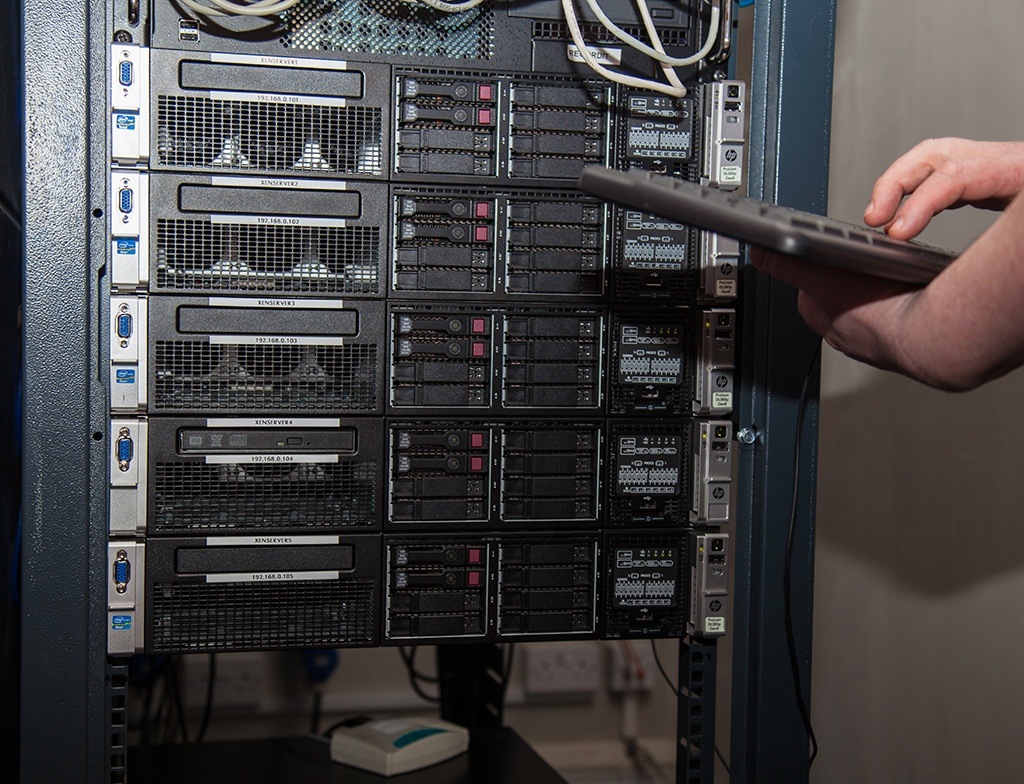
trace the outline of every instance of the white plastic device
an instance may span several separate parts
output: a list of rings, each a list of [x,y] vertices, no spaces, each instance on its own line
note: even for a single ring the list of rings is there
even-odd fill
[[[442,720],[430,718],[394,718],[368,722],[354,727],[341,727],[332,733],[330,744],[331,759],[336,762],[366,770],[385,776],[397,775],[441,762],[466,751],[469,744],[469,734],[466,728]]]

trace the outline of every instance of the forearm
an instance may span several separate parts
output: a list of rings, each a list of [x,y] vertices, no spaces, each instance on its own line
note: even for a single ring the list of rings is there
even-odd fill
[[[761,270],[801,290],[798,302],[801,315],[830,345],[856,359],[889,370],[898,371],[930,385],[947,390],[968,390],[1024,364],[1024,197],[1018,195],[1024,185],[1024,143],[984,143],[952,138],[923,142],[894,163],[876,183],[865,219],[871,225],[889,224],[890,235],[906,239],[915,236],[939,210],[966,203],[1005,208],[998,221],[941,274],[923,289],[819,266],[757,249],[751,251],[751,261]]]
[[[927,287],[900,302],[889,340],[894,363],[904,372],[935,387],[952,390],[970,389],[1006,373],[1024,362],[1024,199],[1018,197],[1007,208],[1000,218],[945,271]]]

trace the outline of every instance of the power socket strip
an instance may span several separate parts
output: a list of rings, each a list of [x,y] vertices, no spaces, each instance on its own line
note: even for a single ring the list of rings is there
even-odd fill
[[[567,642],[563,643],[537,643],[525,647],[525,667],[524,690],[528,696],[547,695],[560,695],[581,696],[592,695],[600,688],[600,646],[593,642]]]
[[[256,652],[230,652],[216,654],[216,659],[213,704],[217,709],[248,709],[257,708],[263,700],[267,675],[268,660],[264,653]],[[181,657],[179,671],[182,683],[182,696],[186,709],[201,709],[205,703],[208,685],[209,655],[187,655]]]

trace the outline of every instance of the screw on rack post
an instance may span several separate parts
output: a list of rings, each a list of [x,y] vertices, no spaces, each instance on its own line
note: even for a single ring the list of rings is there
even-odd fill
[[[744,445],[751,445],[760,439],[760,434],[756,427],[746,427],[738,431],[737,436],[737,440]]]

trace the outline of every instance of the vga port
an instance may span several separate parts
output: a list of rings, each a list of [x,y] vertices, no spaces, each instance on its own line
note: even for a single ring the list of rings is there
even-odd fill
[[[117,314],[116,325],[117,336],[121,339],[127,339],[131,337],[133,329],[133,322],[131,314],[127,313]]]
[[[127,428],[121,428],[115,443],[116,455],[119,469],[124,472],[129,470],[133,457],[134,447],[130,432]]]
[[[115,589],[118,593],[125,593],[128,585],[131,579],[131,565],[127,558],[127,553],[123,550],[119,550],[113,563],[112,578],[114,583]]]
[[[119,65],[119,83],[123,86],[130,86],[133,82],[134,75],[133,64],[130,60],[124,60]]]
[[[133,210],[133,192],[131,188],[125,187],[119,190],[118,197],[118,204],[120,212],[128,214]]]

